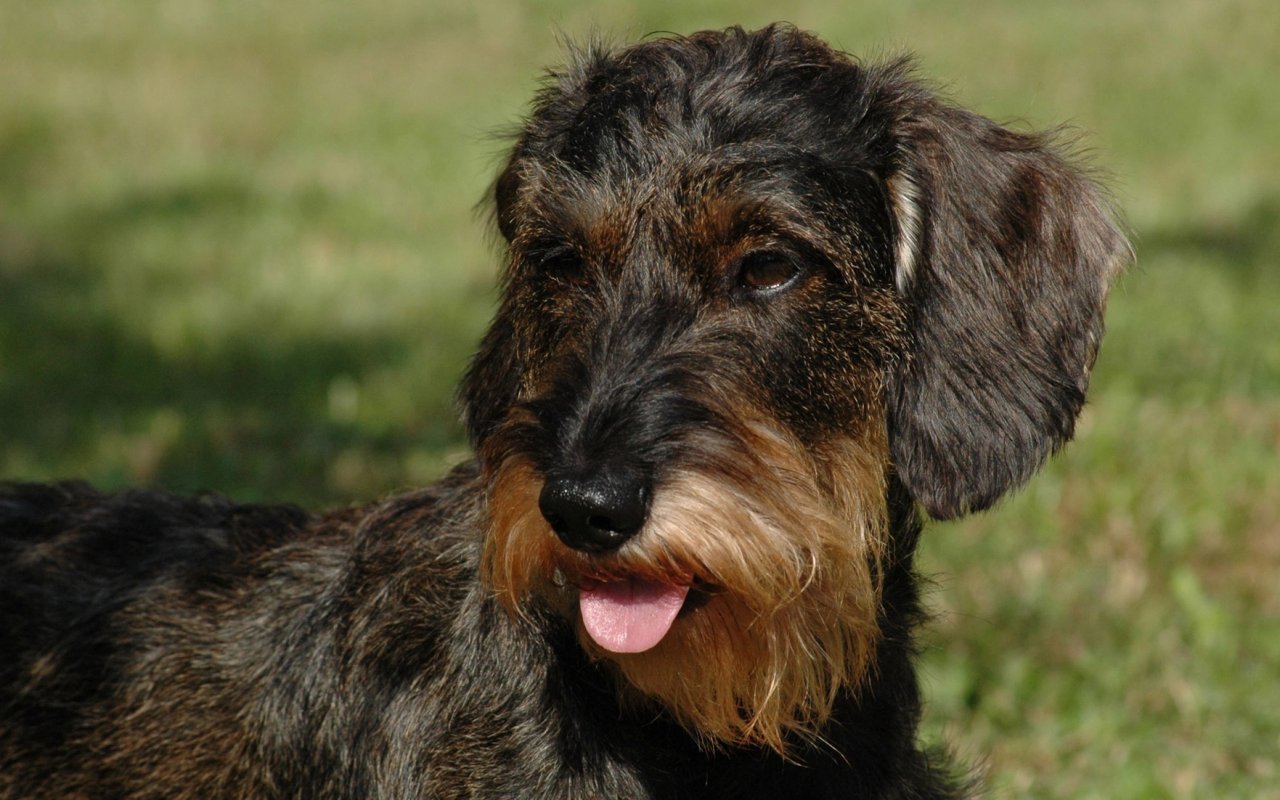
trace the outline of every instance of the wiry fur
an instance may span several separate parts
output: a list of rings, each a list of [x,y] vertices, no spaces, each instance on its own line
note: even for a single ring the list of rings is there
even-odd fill
[[[1096,186],[1042,136],[1015,133],[936,99],[901,62],[866,67],[799,31],[779,26],[648,40],[628,49],[588,48],[547,81],[494,187],[495,217],[509,251],[501,304],[461,387],[475,458],[431,488],[325,516],[145,491],[105,495],[78,484],[0,486],[0,797],[130,797],[947,798],[963,793],[944,763],[915,743],[920,709],[910,634],[921,618],[912,559],[920,531],[918,506],[943,517],[983,508],[1023,481],[1071,434],[1098,346],[1107,287],[1128,251]],[[643,580],[693,587],[668,633],[645,653],[611,653],[583,627],[576,596],[604,580]],[[593,482],[598,496],[643,512],[641,526],[603,548],[573,538],[545,504],[546,488]]]
[[[626,575],[710,587],[705,605],[693,608],[657,648],[639,654],[611,655],[580,634],[586,652],[615,664],[624,701],[656,700],[707,745],[761,743],[786,754],[788,736],[816,737],[842,691],[860,680],[878,639],[879,582],[886,521],[880,516],[885,485],[882,441],[873,451],[845,442],[832,457],[821,461],[762,423],[736,430],[731,441],[718,437],[695,445],[706,465],[674,474],[658,491],[644,537],[603,558],[580,554],[560,545],[537,509],[538,472],[525,461],[505,462],[492,484],[493,523],[486,544],[484,573],[508,608],[516,612],[531,600],[543,600],[571,620],[576,613],[577,589],[585,583]]]

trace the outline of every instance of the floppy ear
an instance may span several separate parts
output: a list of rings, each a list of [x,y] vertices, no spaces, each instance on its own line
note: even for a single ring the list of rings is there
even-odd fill
[[[1092,181],[1054,152],[1046,136],[1013,133],[977,115],[928,99],[898,125],[899,167],[889,186],[898,230],[896,281],[910,310],[911,354],[888,384],[890,437],[898,475],[931,515],[944,519],[989,507],[1006,491],[1027,479],[1059,445],[1071,438],[1102,332],[1104,304],[1111,280],[1131,253],[1106,201]]]

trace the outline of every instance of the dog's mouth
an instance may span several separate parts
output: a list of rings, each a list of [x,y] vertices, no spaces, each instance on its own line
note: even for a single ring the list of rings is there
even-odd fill
[[[680,584],[665,583],[636,577],[584,582],[579,588],[579,609],[584,629],[593,641],[604,650],[615,653],[640,653],[656,647],[668,633],[679,616],[705,604],[715,590],[699,582]]]

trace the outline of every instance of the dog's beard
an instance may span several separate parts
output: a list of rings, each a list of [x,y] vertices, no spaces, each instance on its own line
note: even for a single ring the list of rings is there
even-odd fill
[[[542,481],[527,459],[515,455],[501,460],[490,476],[491,529],[486,542],[482,572],[505,606],[518,615],[527,599],[538,598],[576,624],[584,650],[614,668],[625,704],[657,702],[704,744],[764,744],[785,755],[794,740],[817,737],[841,690],[855,687],[870,663],[878,636],[881,560],[885,547],[885,435],[883,427],[808,451],[786,433],[754,418],[737,424],[732,436],[693,437],[683,445],[694,456],[657,485],[649,518],[642,532],[610,555],[586,555],[563,546],[539,512],[537,501]],[[687,596],[678,611],[670,605]]]

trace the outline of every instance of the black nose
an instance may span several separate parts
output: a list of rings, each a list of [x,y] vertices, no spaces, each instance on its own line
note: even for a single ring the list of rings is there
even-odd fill
[[[601,470],[588,473],[549,474],[540,495],[538,508],[561,540],[569,547],[587,552],[606,552],[616,549],[640,530],[647,518],[649,493],[645,481],[631,474]]]

